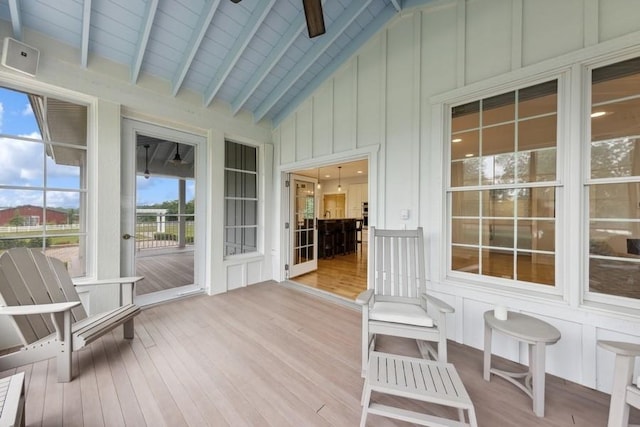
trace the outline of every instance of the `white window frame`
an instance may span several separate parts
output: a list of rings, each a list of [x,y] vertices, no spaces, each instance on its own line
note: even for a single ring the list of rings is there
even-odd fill
[[[225,160],[223,163],[224,177],[225,181],[223,197],[224,197],[224,211],[225,219],[223,219],[223,256],[225,260],[232,259],[236,259],[246,257],[254,257],[263,253],[262,249],[262,239],[261,234],[263,213],[263,191],[262,179],[264,167],[262,160],[264,156],[262,146],[226,138],[224,139],[224,150]],[[234,171],[246,173],[248,171],[229,168],[226,165],[226,148],[227,142],[251,147],[256,150],[256,169],[255,173],[256,179],[256,225],[248,227],[232,227],[235,228],[255,228],[256,232],[256,247],[255,251],[226,255],[226,231],[229,228],[226,223],[226,205],[228,200],[233,199],[249,200],[253,198],[231,198],[226,196],[226,171]]]
[[[612,182],[620,183],[625,182],[640,182],[640,178],[618,179],[613,180],[605,179],[592,180],[590,175],[591,169],[591,122],[590,118],[592,94],[592,70],[627,60],[640,57],[640,48],[634,50],[599,56],[588,61],[583,61],[580,65],[581,70],[583,99],[580,110],[582,121],[583,164],[582,183],[582,197],[583,220],[581,224],[583,245],[582,246],[582,266],[581,270],[582,282],[581,305],[602,309],[609,309],[617,307],[634,311],[640,309],[640,299],[636,300],[626,297],[600,293],[590,291],[589,257],[590,253],[590,229],[589,225],[590,221],[588,195],[590,184],[602,184]]]
[[[568,221],[568,210],[564,186],[568,176],[567,157],[570,143],[570,104],[571,68],[564,67],[543,73],[508,79],[492,85],[485,83],[485,87],[479,89],[474,86],[462,88],[450,97],[444,97],[439,100],[439,109],[441,113],[441,133],[443,166],[442,171],[442,216],[444,232],[440,253],[445,259],[440,258],[439,262],[445,267],[440,271],[441,282],[452,283],[469,285],[486,290],[516,292],[520,295],[546,296],[556,299],[567,299],[568,287],[565,279],[567,272],[565,266],[568,259],[565,243],[567,239],[564,226]],[[558,83],[557,136],[556,156],[557,162],[555,181],[547,182],[545,186],[556,187],[556,231],[555,254],[555,286],[527,282],[455,271],[451,270],[451,210],[449,193],[451,193],[451,155],[450,151],[451,137],[451,108],[457,106],[550,81],[556,79]]]

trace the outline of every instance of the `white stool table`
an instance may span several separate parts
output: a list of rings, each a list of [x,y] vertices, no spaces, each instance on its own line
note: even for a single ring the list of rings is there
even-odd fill
[[[484,356],[484,379],[489,382],[491,373],[499,376],[512,383],[525,392],[533,401],[533,411],[539,417],[544,417],[545,387],[545,355],[546,345],[554,344],[560,339],[561,335],[557,328],[541,320],[521,313],[509,312],[506,320],[500,320],[495,317],[492,309],[484,313],[485,329]],[[529,348],[529,371],[524,373],[508,372],[491,367],[491,347],[493,330],[500,332],[519,341],[527,343]],[[520,378],[524,378],[524,383],[516,381]]]
[[[368,413],[379,415],[427,426],[466,426],[477,427],[474,406],[453,364],[372,351],[370,355],[369,364],[363,390],[362,401],[363,408],[361,420],[361,427],[365,426]],[[449,419],[376,403],[370,403],[372,391],[397,396],[404,397],[456,408],[460,422]],[[468,412],[469,423],[465,422],[464,409]]]

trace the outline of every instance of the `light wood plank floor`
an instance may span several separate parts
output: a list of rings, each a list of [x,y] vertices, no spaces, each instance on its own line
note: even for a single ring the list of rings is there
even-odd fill
[[[25,372],[27,389],[26,418],[28,426],[246,426],[355,426],[359,424],[362,380],[360,376],[360,312],[272,282],[267,282],[215,296],[201,296],[180,300],[146,309],[137,317],[135,340],[121,340],[121,330],[114,331],[74,355],[75,380],[65,384],[56,384],[54,359],[23,366],[17,370]],[[501,379],[493,379],[489,384],[482,379],[482,355],[480,351],[450,342],[450,361],[454,363],[475,405],[480,426],[605,426],[608,407],[608,395],[551,376],[547,377],[546,417],[541,419],[533,415],[530,398]],[[454,417],[456,411],[430,404],[374,395],[374,400],[439,415]],[[381,337],[378,349],[416,356],[418,352],[414,341]],[[367,426],[399,426],[407,424],[371,415]],[[512,362],[499,361],[502,368],[518,366]],[[3,378],[16,372],[12,370],[0,373]],[[634,423],[640,419],[634,411]]]
[[[367,289],[367,245],[366,241],[359,250],[354,253],[343,255],[336,255],[334,258],[318,259],[318,270],[290,279],[293,281],[314,288],[329,292],[352,301],[354,301],[359,293]]]

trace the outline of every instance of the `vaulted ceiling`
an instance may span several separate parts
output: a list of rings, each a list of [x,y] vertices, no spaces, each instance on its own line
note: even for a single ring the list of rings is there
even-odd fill
[[[208,106],[214,102],[223,102],[234,115],[243,109],[252,113],[255,123],[266,118],[276,125],[328,77],[368,39],[380,29],[395,15],[404,9],[427,3],[434,0],[322,0],[326,33],[317,37],[309,38],[302,4],[304,0],[243,0],[238,3],[227,0],[3,0],[0,4],[0,18],[11,23],[14,39],[23,40],[25,30],[33,30],[78,49],[78,65],[91,68],[94,55],[129,66],[131,83],[136,84],[142,74],[146,73],[171,82],[171,96],[187,89],[202,95],[203,106]]]

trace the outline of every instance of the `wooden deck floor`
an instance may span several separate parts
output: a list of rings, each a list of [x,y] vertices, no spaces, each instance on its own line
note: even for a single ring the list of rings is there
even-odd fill
[[[360,374],[360,315],[357,311],[269,281],[216,296],[198,296],[148,308],[137,317],[135,340],[123,342],[120,330],[116,330],[74,355],[75,378],[71,383],[59,384],[55,382],[55,363],[54,359],[20,367],[27,376],[27,426],[277,426],[354,426],[359,424],[362,381]],[[449,353],[475,405],[480,426],[494,427],[551,426],[605,426],[608,407],[608,395],[551,376],[547,377],[546,417],[541,419],[534,416],[529,398],[502,379],[493,379],[490,384],[482,380],[482,355],[480,351],[450,342]],[[456,416],[450,408],[373,395],[375,400],[440,415]],[[416,342],[381,337],[379,349],[417,356]],[[407,424],[371,415],[367,426],[399,426]],[[502,368],[518,366],[502,360]],[[16,372],[12,370],[0,373],[4,377]]]

